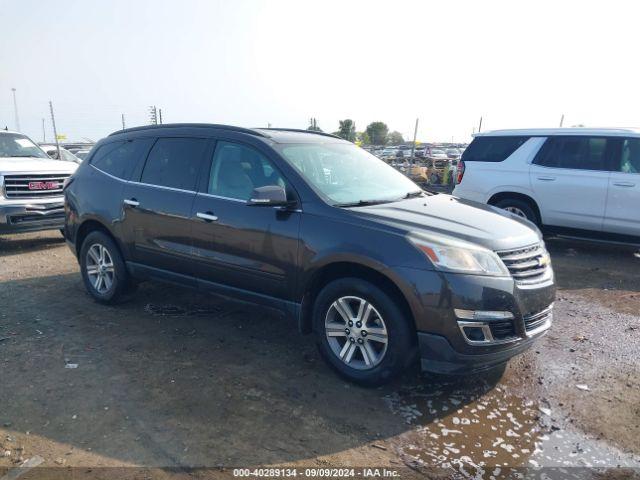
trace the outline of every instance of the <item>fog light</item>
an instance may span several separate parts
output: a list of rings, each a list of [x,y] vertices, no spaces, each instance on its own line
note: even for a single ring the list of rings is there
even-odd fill
[[[489,320],[487,321],[496,320],[504,320],[513,319],[514,315],[508,311],[490,311],[474,310],[454,309],[454,312],[457,318],[465,320],[473,320],[478,321]]]
[[[467,326],[462,328],[463,331],[468,340],[476,342],[482,342],[486,341],[484,333],[482,327],[471,327]]]

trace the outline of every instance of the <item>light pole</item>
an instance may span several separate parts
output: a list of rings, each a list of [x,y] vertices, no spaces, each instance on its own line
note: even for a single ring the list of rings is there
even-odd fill
[[[12,90],[14,106],[15,119],[16,131],[20,132],[20,126],[19,119],[17,102],[16,97],[16,88],[12,88],[11,90]]]

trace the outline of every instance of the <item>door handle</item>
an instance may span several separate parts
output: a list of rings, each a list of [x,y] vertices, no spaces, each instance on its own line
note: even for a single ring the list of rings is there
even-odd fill
[[[132,207],[136,207],[140,205],[140,203],[134,198],[130,199],[124,199],[124,204]]]
[[[556,179],[555,177],[545,176],[537,176],[538,180],[545,181],[555,181]]]
[[[635,183],[629,182],[615,182],[613,183],[615,186],[624,187],[634,187],[635,185]]]
[[[214,215],[210,212],[197,212],[196,216],[201,219],[207,222],[211,222],[219,220],[218,219],[218,217]]]

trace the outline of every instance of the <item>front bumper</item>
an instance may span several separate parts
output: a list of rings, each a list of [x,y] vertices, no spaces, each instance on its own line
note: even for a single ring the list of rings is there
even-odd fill
[[[510,277],[496,277],[454,274],[408,268],[402,268],[400,274],[410,281],[411,287],[405,293],[414,316],[419,344],[422,369],[437,373],[460,374],[483,370],[505,363],[512,357],[528,349],[536,339],[545,334],[552,322],[552,305],[555,299],[555,286],[552,271],[546,280],[536,285],[520,285]],[[486,327],[491,341],[469,341],[474,339],[466,336],[464,326],[472,323]],[[507,314],[507,318],[489,319],[462,317],[461,312],[491,313],[500,312]]]
[[[490,369],[504,364],[513,357],[529,349],[537,338],[544,335],[545,331],[535,336],[527,338],[511,344],[506,344],[495,352],[477,354],[464,354],[455,350],[446,338],[440,335],[418,332],[418,339],[421,356],[421,367],[423,371],[441,374],[464,375]]]
[[[35,202],[31,203],[26,200],[22,203],[16,203],[0,204],[0,234],[27,232],[63,228],[65,216],[64,211],[64,202],[63,198],[57,198],[49,202]]]

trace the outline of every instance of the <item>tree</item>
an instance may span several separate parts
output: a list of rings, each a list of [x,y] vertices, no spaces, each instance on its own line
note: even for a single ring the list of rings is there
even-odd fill
[[[404,139],[401,133],[397,131],[394,131],[389,134],[388,139],[389,143],[392,145],[399,145],[403,143],[404,143]]]
[[[371,143],[370,139],[367,133],[368,132],[357,132],[356,135],[356,141],[357,141],[364,145],[370,145]]]
[[[311,118],[310,120],[310,124],[307,128],[308,131],[315,131],[322,132],[322,129],[317,125],[317,121],[315,118]]]
[[[350,119],[339,120],[339,129],[337,135],[346,140],[353,142],[356,140],[356,129],[354,121]]]
[[[372,145],[386,145],[388,138],[388,126],[384,123],[379,121],[370,123],[366,128],[366,133],[370,140]]]

